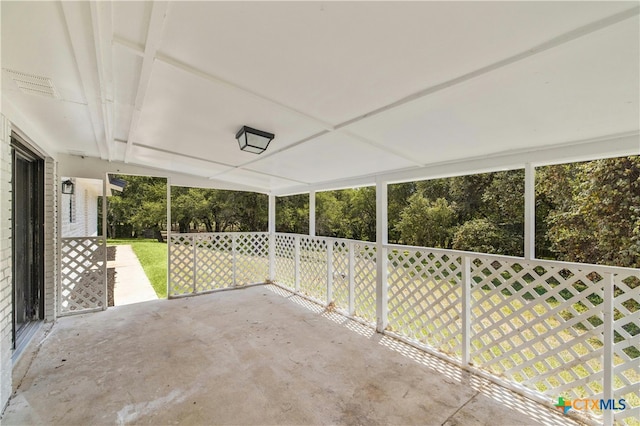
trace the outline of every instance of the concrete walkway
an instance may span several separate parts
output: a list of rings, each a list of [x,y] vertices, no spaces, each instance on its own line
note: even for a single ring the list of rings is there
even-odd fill
[[[138,259],[133,250],[131,245],[118,245],[116,249],[116,254],[115,261],[108,262],[108,268],[115,268],[116,272],[114,291],[114,302],[115,306],[124,305],[143,302],[157,299],[157,295],[150,283]]]
[[[2,419],[2,425],[48,424],[56,425],[148,424],[236,425],[442,425],[447,426],[492,425],[572,425],[574,421],[555,410],[538,404],[441,360],[339,315],[325,312],[320,307],[275,286],[257,286],[248,288],[172,300],[157,300],[140,304],[114,307],[102,312],[60,318],[46,334],[36,338],[14,370],[15,393]]]

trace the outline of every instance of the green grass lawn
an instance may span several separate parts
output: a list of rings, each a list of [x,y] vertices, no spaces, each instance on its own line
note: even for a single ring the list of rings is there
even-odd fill
[[[107,245],[131,245],[134,252],[138,258],[158,297],[163,298],[167,298],[167,244],[159,242],[153,239],[108,239]]]

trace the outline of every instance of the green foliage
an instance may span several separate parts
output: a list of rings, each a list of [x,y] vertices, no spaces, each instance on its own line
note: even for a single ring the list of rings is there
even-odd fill
[[[522,249],[522,238],[511,234],[504,229],[499,227],[493,222],[485,218],[473,219],[466,222],[458,228],[453,239],[453,249],[460,250],[494,254],[510,254]]]
[[[374,186],[342,190],[321,192],[316,194],[316,235],[347,238],[369,241],[375,241],[376,233],[376,203]]]
[[[268,219],[268,200],[266,195],[248,192],[196,188],[172,187],[172,222],[178,226],[180,232],[188,232],[198,230],[210,232],[237,231],[266,231]],[[108,209],[109,237],[125,237],[140,236],[144,230],[157,230],[166,229],[166,179],[126,175],[118,177],[126,181],[127,185],[121,193],[116,192],[109,200]]]
[[[153,229],[158,230],[166,228],[166,179],[138,176],[117,176],[127,181],[127,185],[122,192],[115,192],[108,202],[107,219],[109,224],[108,237],[128,237],[141,235],[142,231],[146,229]]]
[[[516,255],[523,255],[524,211],[524,170],[513,170],[500,172],[391,185],[389,191],[389,236],[391,241],[437,247],[450,248],[454,246],[454,236],[461,226],[470,221],[483,219],[482,223],[491,223],[499,238],[493,236],[487,237],[485,244],[481,241],[470,244],[468,235],[461,236],[460,245],[478,247],[484,245],[493,247],[492,252]],[[463,231],[468,233],[472,230],[468,228]],[[475,228],[481,225],[476,223]]]
[[[407,205],[407,201],[416,191],[417,184],[414,182],[388,185],[388,216],[389,236],[388,234],[389,241],[397,243],[401,241],[401,236],[398,228],[398,224],[401,218],[401,214],[403,210]]]
[[[299,194],[290,196],[280,197],[276,198],[276,232],[293,233],[308,234],[309,230],[309,194]]]
[[[409,205],[402,211],[400,220],[397,227],[400,232],[403,242],[413,245],[446,248],[450,247],[453,227],[455,223],[455,213],[453,209],[446,199],[440,197],[432,203],[420,193],[416,193],[409,198]]]
[[[538,192],[543,192],[550,207],[546,222],[551,251],[562,260],[632,267],[640,267],[640,156],[606,159],[583,163],[544,167],[539,170],[540,181]]]
[[[536,253],[538,257],[580,262],[640,267],[640,157],[634,156],[537,168],[536,187]],[[388,191],[389,241],[409,244],[487,252],[523,256],[524,216],[524,170],[513,170],[390,185]],[[172,192],[172,218],[183,233],[196,229],[210,231],[261,231],[267,228],[267,197],[263,194],[173,187]],[[376,203],[374,186],[316,193],[316,233],[320,235],[374,241],[376,237]],[[165,184],[163,179],[126,176],[127,186],[124,192],[111,198],[109,205],[109,235],[138,235],[143,229],[161,229],[165,227]],[[277,198],[276,228],[277,232],[308,233],[309,199],[307,194]]]

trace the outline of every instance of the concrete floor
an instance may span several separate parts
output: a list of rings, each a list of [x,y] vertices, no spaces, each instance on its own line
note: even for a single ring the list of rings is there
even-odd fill
[[[258,286],[249,288],[175,300],[159,300],[110,308],[104,312],[62,318],[37,337],[14,370],[14,385],[17,389],[1,421],[3,425],[33,424],[86,425],[111,424],[336,424],[359,425],[397,424],[456,425],[501,425],[572,424],[572,420],[553,410],[530,401],[447,363],[336,314],[322,312],[318,306],[273,286]]]

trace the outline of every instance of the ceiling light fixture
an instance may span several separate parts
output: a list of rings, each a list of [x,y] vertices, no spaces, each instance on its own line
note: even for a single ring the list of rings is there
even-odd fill
[[[271,141],[274,137],[274,134],[255,129],[244,125],[238,132],[236,136],[240,149],[244,151],[259,154],[265,151]]]

